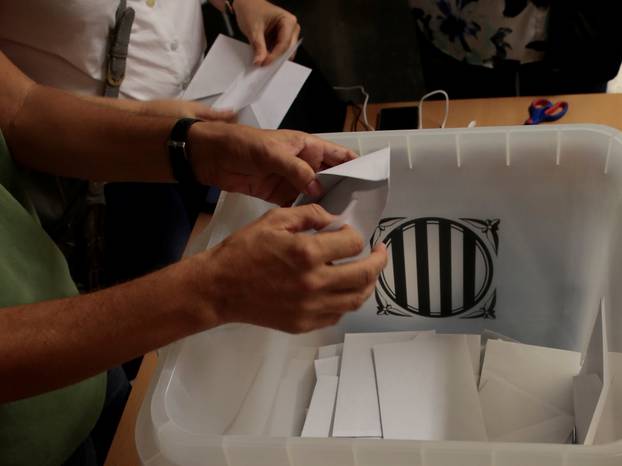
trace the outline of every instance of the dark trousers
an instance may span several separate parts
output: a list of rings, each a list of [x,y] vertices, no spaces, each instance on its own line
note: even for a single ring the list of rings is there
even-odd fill
[[[102,412],[95,426],[89,435],[66,462],[62,466],[103,466],[118,425],[131,390],[131,387],[123,370],[118,367],[108,371],[107,378],[106,396]]]
[[[578,76],[574,73],[554,68],[545,61],[520,65],[514,62],[491,68],[464,63],[442,52],[426,39],[419,30],[418,36],[425,87],[427,92],[438,89],[446,90],[452,99],[515,96],[547,96],[567,94],[606,92],[607,83]]]

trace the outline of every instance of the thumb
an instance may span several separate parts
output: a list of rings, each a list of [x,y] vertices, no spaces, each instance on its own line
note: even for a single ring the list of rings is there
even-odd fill
[[[259,29],[253,33],[250,41],[254,51],[254,55],[253,64],[258,65],[262,65],[266,58],[268,54],[264,35],[263,30]]]
[[[318,197],[322,195],[323,191],[319,181],[317,181],[315,172],[311,165],[296,155],[292,155],[290,151],[280,150],[276,150],[269,159],[270,166],[266,168],[272,172],[282,177],[298,191],[314,197]]]

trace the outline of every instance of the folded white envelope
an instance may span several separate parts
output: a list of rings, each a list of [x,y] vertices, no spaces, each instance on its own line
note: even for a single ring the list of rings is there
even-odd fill
[[[553,435],[562,443],[566,440],[574,428],[574,419],[556,407],[541,400],[532,394],[510,383],[506,379],[490,373],[484,379],[482,375],[479,397],[489,440],[519,441],[514,439],[526,439],[522,441],[545,442]],[[553,422],[552,432],[543,428],[541,424],[552,422],[553,419],[557,419],[557,423]],[[561,431],[557,430],[561,422]],[[540,433],[542,438],[536,438]]]
[[[316,377],[325,376],[339,376],[340,356],[335,356],[331,357],[318,359],[314,361],[315,371]]]
[[[326,231],[336,230],[346,224],[351,226],[358,231],[367,243],[375,230],[382,215],[388,198],[390,169],[390,147],[382,149],[320,172],[316,176],[325,191],[321,197],[315,197],[302,194],[293,205],[302,205],[310,203],[318,203],[329,212],[338,216],[337,220],[327,227]]]
[[[330,345],[322,346],[318,348],[318,359],[331,357],[336,356],[341,356],[343,348],[343,343],[334,344]]]
[[[339,383],[332,436],[337,437],[382,437],[376,380],[372,355],[372,347],[377,344],[410,340],[422,332],[410,332],[354,333],[345,335],[341,365]]]
[[[578,443],[592,444],[596,435],[597,428],[601,418],[611,382],[611,378],[608,359],[609,355],[607,339],[607,322],[605,312],[604,301],[602,301],[592,329],[583,357],[583,361],[580,372],[574,379],[574,405]]]
[[[324,375],[318,377],[311,400],[303,428],[301,437],[329,437],[333,418],[338,382],[338,376],[332,376]]]
[[[462,440],[485,441],[487,437],[473,369],[473,362],[466,335],[442,334],[418,336],[410,341],[375,345],[373,351],[377,379],[383,438],[388,439],[445,440]]]
[[[573,417],[573,377],[578,374],[580,367],[580,353],[577,352],[488,339],[480,381],[480,388],[482,388],[491,374],[504,379],[512,385],[532,395],[537,399],[545,403],[556,407],[565,414]]]
[[[238,111],[238,121],[243,124],[266,129],[277,129],[312,70],[287,60],[300,44],[294,46],[270,65],[260,67],[252,64],[253,52],[249,45],[223,35],[219,35],[184,93],[183,98],[187,100],[197,100],[217,108]]]

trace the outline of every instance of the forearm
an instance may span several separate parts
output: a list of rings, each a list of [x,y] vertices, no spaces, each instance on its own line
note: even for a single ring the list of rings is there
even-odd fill
[[[146,116],[92,103],[68,93],[41,86],[33,85],[18,111],[4,132],[13,158],[24,166],[51,174],[100,181],[151,181],[160,182],[171,181],[172,177],[165,142],[176,119],[167,117]]]
[[[75,94],[76,96],[88,102],[100,105],[101,106],[138,114],[149,114],[144,101],[142,101],[124,98],[115,98],[92,95]]]
[[[198,282],[195,274],[200,268],[190,259],[140,279],[105,290],[86,295],[22,306],[0,309],[0,379],[11,382],[0,385],[0,403],[37,394],[76,382],[178,339],[220,323],[200,295],[193,288],[193,284]]]

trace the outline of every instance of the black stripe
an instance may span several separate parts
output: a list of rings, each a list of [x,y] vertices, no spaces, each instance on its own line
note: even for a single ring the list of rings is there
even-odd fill
[[[425,315],[430,315],[430,299],[428,259],[427,222],[415,222],[416,242],[417,268],[418,290],[418,306],[420,314]]]
[[[395,288],[396,303],[406,309],[408,308],[407,298],[406,279],[404,256],[403,233],[401,229],[393,232],[390,236],[392,255],[393,273]]]
[[[441,315],[446,316],[451,315],[452,307],[452,272],[451,249],[451,225],[449,221],[445,220],[439,220],[439,254],[440,276],[440,294]]]
[[[465,228],[463,231],[463,304],[465,311],[474,305],[475,290],[475,266],[476,244],[476,238],[473,232]]]

